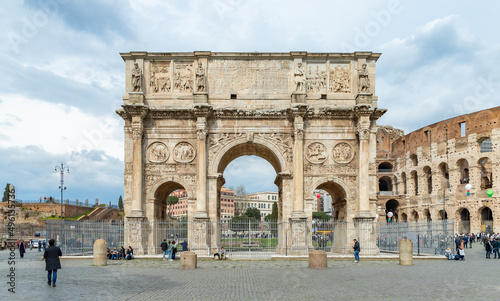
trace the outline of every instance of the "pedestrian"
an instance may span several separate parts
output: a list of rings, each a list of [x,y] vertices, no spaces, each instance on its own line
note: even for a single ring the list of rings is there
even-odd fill
[[[38,242],[38,252],[41,252],[41,249],[42,243],[40,239]]]
[[[188,251],[188,244],[186,240],[185,239],[183,243],[181,243],[182,247],[182,250],[183,252]]]
[[[357,263],[359,262],[359,258],[360,246],[358,241],[356,240],[358,239],[355,239],[353,240],[354,244],[353,246],[355,261],[353,262]]]
[[[467,247],[469,240],[468,234],[466,234],[465,236],[464,234],[463,241],[464,249],[467,248]]]
[[[44,253],[46,249],[46,242],[45,239],[42,243],[42,246]]]
[[[490,255],[491,253],[492,247],[488,239],[486,239],[485,238],[484,243],[486,254],[486,258],[490,259]]]
[[[26,251],[26,246],[24,240],[21,240],[19,243],[18,247],[20,255],[20,258],[24,258],[24,255]]]
[[[463,247],[461,247],[457,250],[457,254],[459,255],[461,261],[465,260],[465,251]]]
[[[161,244],[161,248],[163,252],[163,260],[165,260],[165,256],[167,253],[168,248],[168,244],[167,243],[165,238]]]
[[[445,250],[445,252],[444,253],[446,257],[450,260],[453,260],[453,257],[452,252],[449,247]]]
[[[172,260],[175,260],[177,251],[177,242],[173,241],[173,246],[174,244],[173,248],[172,255]]]
[[[59,257],[63,255],[62,254],[61,249],[57,246],[55,246],[55,240],[50,238],[49,242],[49,246],[44,252],[43,256],[45,260],[46,264],[46,268],[45,270],[49,273],[47,274],[48,280],[47,284],[56,287],[57,274],[57,270],[62,268],[61,267],[60,261]]]
[[[497,255],[498,255],[498,259],[500,259],[500,251],[499,253],[500,246],[500,239],[498,238],[496,238],[492,243],[492,247],[494,255],[494,258],[497,259]]]
[[[30,249],[31,252],[33,245],[33,241],[34,240],[30,239],[29,243]]]
[[[168,259],[169,261],[173,261],[172,257],[173,253],[174,245],[174,241],[170,241],[172,242],[169,242],[168,248],[168,252],[169,256]]]
[[[131,246],[129,246],[126,252],[127,253],[126,258],[128,260],[132,260],[133,258],[133,250]]]

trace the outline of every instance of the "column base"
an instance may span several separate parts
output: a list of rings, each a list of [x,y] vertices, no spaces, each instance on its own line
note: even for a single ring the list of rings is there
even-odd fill
[[[209,244],[210,233],[209,228],[209,218],[202,218],[194,217],[192,224],[192,228],[190,232],[188,245],[190,246],[190,250],[194,252],[199,255],[206,256],[211,255]]]
[[[294,217],[290,219],[291,238],[290,255],[306,255],[309,253],[309,249],[307,245],[307,239],[308,235],[307,226],[307,218],[296,218]]]
[[[197,219],[208,219],[208,215],[206,211],[196,211],[194,214],[194,218]]]
[[[355,238],[359,241],[361,250],[360,255],[379,255],[379,250],[376,244],[376,232],[374,228],[374,223],[375,217],[371,216],[360,217],[358,213],[358,216],[353,219],[355,223],[356,232],[356,236]]]
[[[357,215],[356,215],[355,219],[358,218],[363,218],[361,219],[368,218],[374,219],[375,217],[373,216],[369,210],[365,210],[361,211],[358,211]]]
[[[127,217],[125,218],[133,218],[135,219],[140,218],[144,218],[144,212],[141,210],[131,210],[131,211]]]

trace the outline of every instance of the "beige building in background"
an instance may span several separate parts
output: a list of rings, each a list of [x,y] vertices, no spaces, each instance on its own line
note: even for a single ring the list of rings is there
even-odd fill
[[[334,218],[341,221],[352,222],[356,229],[350,236],[335,242],[349,249],[355,234],[360,239],[365,252],[377,253],[373,224],[377,211],[376,120],[387,111],[378,107],[378,98],[375,93],[376,81],[376,62],[381,54],[369,52],[339,53],[310,53],[303,51],[283,53],[232,53],[201,51],[197,52],[167,53],[130,52],[121,54],[125,64],[125,90],[122,107],[116,111],[124,120],[125,143],[124,202],[126,228],[125,244],[134,246],[137,254],[154,253],[161,237],[150,231],[166,209],[166,199],[174,190],[183,189],[187,191],[188,241],[191,249],[199,254],[211,254],[220,248],[220,233],[209,228],[220,222],[224,215],[221,211],[221,189],[225,182],[223,175],[225,169],[232,160],[245,155],[256,155],[266,160],[274,167],[277,176],[279,221],[277,253],[306,254],[313,248],[311,235],[312,229],[313,191],[320,188],[332,196]]]

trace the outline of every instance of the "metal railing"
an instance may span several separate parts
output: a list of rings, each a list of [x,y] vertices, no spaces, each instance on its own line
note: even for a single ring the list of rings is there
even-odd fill
[[[413,241],[415,254],[442,254],[447,247],[453,248],[453,220],[448,220],[444,223],[440,221],[425,223],[391,223],[365,222],[361,223],[330,220],[315,220],[304,224],[307,229],[297,228],[289,222],[276,222],[245,221],[220,223],[207,222],[205,236],[207,243],[202,251],[206,254],[213,254],[224,246],[227,258],[270,258],[274,255],[288,256],[293,254],[292,240],[297,240],[297,233],[303,236],[305,250],[317,249],[336,254],[352,254],[353,239],[357,239],[361,246],[361,255],[375,255],[381,252],[399,252],[399,239],[408,238]],[[92,254],[94,241],[101,238],[106,240],[110,249],[124,245],[127,234],[137,237],[140,232],[144,243],[132,246],[137,254],[162,254],[160,243],[164,240],[180,242],[186,241],[191,242],[190,238],[197,237],[193,232],[196,225],[189,222],[171,219],[167,221],[131,223],[121,221],[95,222],[63,221],[47,220],[47,238],[55,238],[65,254],[82,255]]]
[[[399,241],[404,238],[410,239],[413,243],[413,252],[417,255],[443,255],[446,248],[454,249],[454,220],[450,219],[451,220],[426,222],[400,223],[394,223],[381,224],[378,230],[377,245],[381,252],[399,252]]]

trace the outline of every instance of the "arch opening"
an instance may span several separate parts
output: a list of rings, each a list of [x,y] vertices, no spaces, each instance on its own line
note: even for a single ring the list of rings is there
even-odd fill
[[[459,230],[458,228],[459,233],[470,233],[470,213],[468,209],[466,208],[462,208],[458,210],[459,216]]]
[[[386,176],[379,178],[379,194],[382,195],[392,195],[392,193],[393,188],[392,187],[392,181],[390,177]],[[387,192],[391,192],[391,193],[389,193]]]
[[[483,207],[481,210],[480,208],[481,225],[482,231],[484,227],[484,232],[487,233],[494,233],[493,224],[493,215],[492,210],[488,207]]]
[[[387,215],[390,211],[391,212],[393,213],[393,217],[391,218],[391,222],[398,222],[399,203],[397,200],[393,199],[386,201],[385,208],[386,216],[385,217],[387,222],[389,222],[389,218]]]
[[[489,189],[493,187],[492,167],[492,163],[491,159],[487,157],[484,157],[478,160],[478,164],[480,168],[480,174],[481,180],[480,189],[482,190]]]

